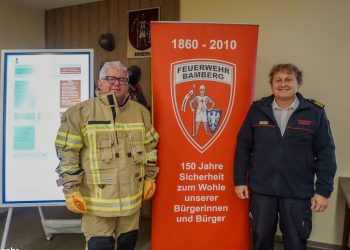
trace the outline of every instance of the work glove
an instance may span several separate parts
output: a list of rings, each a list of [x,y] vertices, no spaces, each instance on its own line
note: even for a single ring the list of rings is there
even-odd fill
[[[66,200],[65,202],[67,209],[75,213],[86,213],[87,208],[84,200],[82,197],[80,192],[76,191],[77,192],[70,193],[65,195]]]
[[[151,199],[156,189],[155,179],[146,179],[144,180],[143,193],[143,200],[145,201]]]

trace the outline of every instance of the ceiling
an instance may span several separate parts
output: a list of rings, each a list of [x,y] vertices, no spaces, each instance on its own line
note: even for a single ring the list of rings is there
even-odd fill
[[[20,3],[30,4],[31,5],[37,8],[45,10],[48,10],[61,7],[76,5],[92,2],[100,1],[102,0],[14,0]]]

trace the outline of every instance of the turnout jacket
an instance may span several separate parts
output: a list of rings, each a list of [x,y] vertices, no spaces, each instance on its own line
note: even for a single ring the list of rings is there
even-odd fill
[[[70,108],[63,114],[60,127],[58,131],[55,144],[60,163],[56,170],[60,177],[58,184],[64,186],[64,192],[69,193],[75,191],[80,191],[87,205],[88,213],[104,217],[114,217],[131,215],[141,207],[144,177],[154,179],[158,171],[156,146],[159,137],[151,124],[149,111],[138,103],[129,99],[123,107],[118,107],[114,94],[107,94],[85,101]]]
[[[322,104],[312,100],[305,99],[301,94],[297,93],[299,104],[298,108],[291,114],[283,137],[275,119],[271,105],[274,99],[273,95],[264,98],[252,104],[237,137],[234,165],[234,180],[235,186],[249,184],[251,191],[263,194],[295,198],[310,198],[316,193],[328,198],[333,190],[333,180],[336,170],[335,148],[328,120]]]

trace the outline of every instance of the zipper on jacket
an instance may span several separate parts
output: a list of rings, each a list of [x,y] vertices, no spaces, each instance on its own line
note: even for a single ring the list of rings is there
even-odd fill
[[[288,130],[287,128],[290,123],[292,120],[296,115],[298,113],[302,111],[307,109],[307,107],[301,106],[300,107],[300,103],[296,110],[292,113],[288,121],[287,122],[286,129],[284,135],[283,134],[282,139],[286,137],[284,136]]]
[[[117,146],[116,147],[118,151],[119,146],[119,142],[118,138],[117,129],[115,128],[116,116],[116,112],[115,103],[112,95],[107,95],[110,106],[111,104],[111,108],[113,119],[113,125],[116,137]],[[121,204],[121,189],[120,182],[119,179],[117,184],[118,186],[119,195],[118,193],[119,199],[119,204],[121,214],[123,212],[123,208]],[[117,176],[118,178],[120,174],[119,170],[121,169],[117,168]],[[117,158],[119,158],[119,153],[116,153],[115,156]],[[119,159],[118,160],[119,162]]]
[[[112,95],[107,95],[108,100],[110,105],[111,105],[111,109],[113,118],[113,125],[116,136],[116,139],[117,145],[119,144],[117,131],[115,127],[116,123],[115,125],[116,119],[116,112],[115,105],[116,105],[115,103]]]

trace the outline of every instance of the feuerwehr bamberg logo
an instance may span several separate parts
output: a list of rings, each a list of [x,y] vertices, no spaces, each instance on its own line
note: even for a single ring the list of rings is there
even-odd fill
[[[234,64],[229,62],[219,60],[207,59],[194,59],[175,62],[171,64],[171,96],[175,115],[179,126],[187,139],[198,151],[202,153],[210,147],[220,135],[226,125],[231,113],[235,94],[235,76],[236,68]]]

